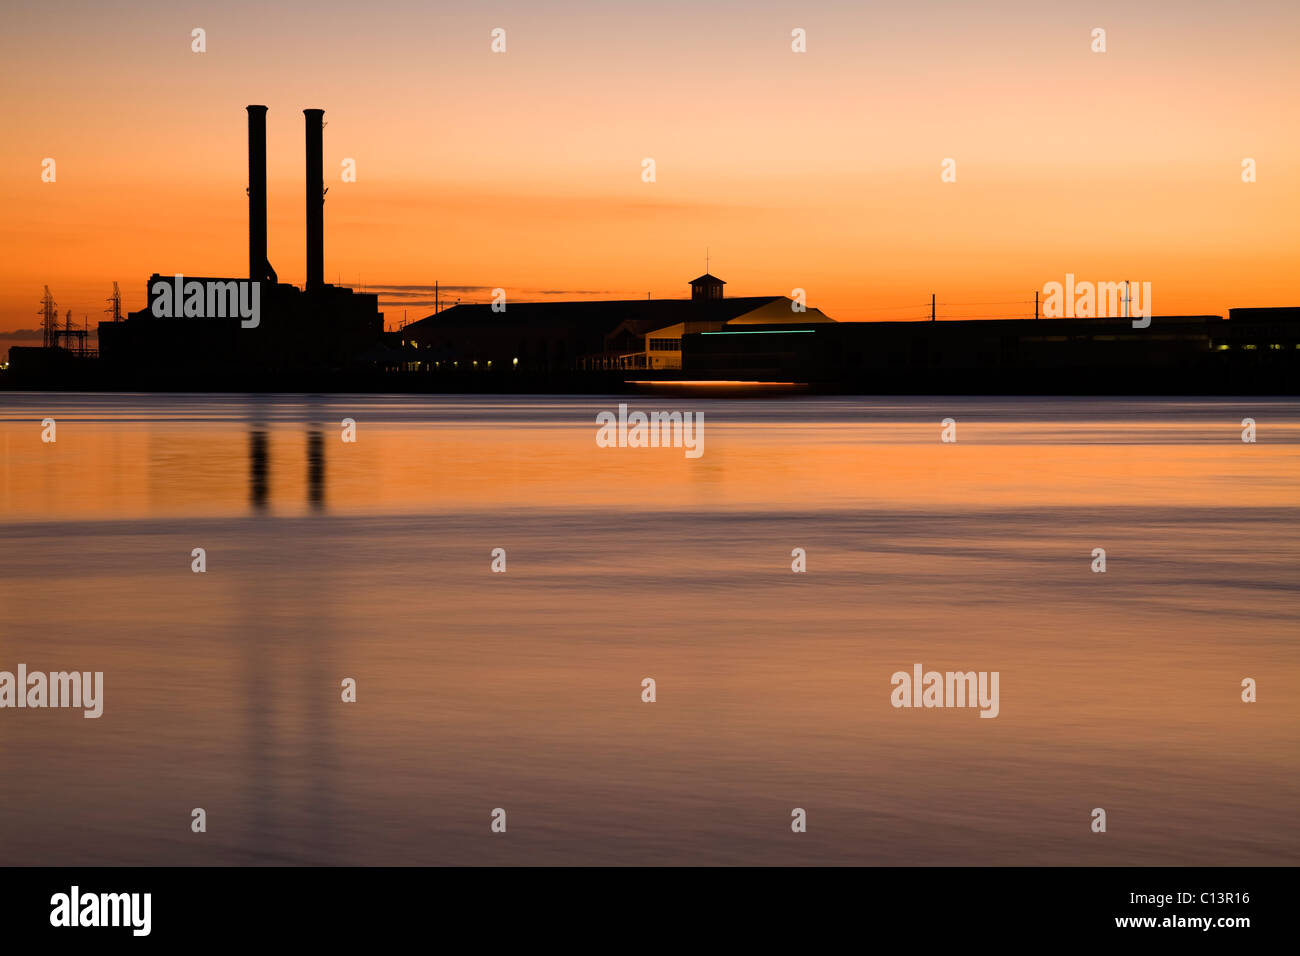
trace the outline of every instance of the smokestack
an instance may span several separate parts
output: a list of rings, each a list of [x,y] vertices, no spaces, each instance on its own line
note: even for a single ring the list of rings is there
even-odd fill
[[[263,105],[250,105],[246,107],[248,114],[248,187],[247,191],[249,202],[249,280],[260,281],[266,278],[269,270],[267,251],[266,144],[266,119],[267,107]]]
[[[306,141],[306,291],[319,290],[323,285],[323,210],[324,196],[322,146],[323,109],[305,109]]]

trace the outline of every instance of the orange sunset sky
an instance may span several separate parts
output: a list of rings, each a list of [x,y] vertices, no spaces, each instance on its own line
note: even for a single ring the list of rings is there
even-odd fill
[[[1300,4],[1293,2],[914,2],[886,5],[851,2],[321,2],[8,3],[0,46],[4,132],[0,139],[0,348],[26,340],[47,283],[62,309],[98,321],[116,279],[129,309],[141,308],[148,274],[242,275],[246,272],[246,104],[268,105],[269,256],[282,281],[303,283],[303,107],[325,109],[325,278],[379,291],[389,327],[428,314],[435,279],[453,300],[484,301],[497,285],[517,299],[684,297],[706,254],[731,295],[785,294],[804,287],[809,304],[840,320],[922,318],[935,291],[941,317],[1032,314],[1033,291],[1071,271],[1081,280],[1150,280],[1155,313],[1225,313],[1231,306],[1300,305],[1294,288],[1300,240]],[[490,52],[492,28],[506,29],[507,52]],[[791,52],[792,29],[807,30],[807,53]],[[1241,161],[1257,160],[1258,182],[1242,183]],[[1090,50],[1092,28],[1107,30],[1105,54]],[[941,161],[956,159],[957,182],[940,181]],[[357,182],[340,181],[343,159],[356,160]],[[191,52],[193,28],[206,30],[206,53]],[[56,160],[56,183],[41,182],[43,158]],[[644,157],[656,160],[657,182],[641,181]]]

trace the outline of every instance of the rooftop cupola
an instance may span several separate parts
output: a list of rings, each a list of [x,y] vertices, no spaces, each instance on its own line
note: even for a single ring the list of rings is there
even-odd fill
[[[724,281],[707,272],[706,273],[690,281],[692,301],[707,300],[719,300],[723,298],[723,291]]]

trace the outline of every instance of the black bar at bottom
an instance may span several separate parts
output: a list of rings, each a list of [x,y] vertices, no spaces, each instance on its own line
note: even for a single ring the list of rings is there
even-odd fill
[[[677,947],[702,935],[772,944],[780,940],[820,948],[842,932],[862,941],[898,936],[924,947],[946,939],[981,947],[1001,941],[1130,938],[1140,944],[1205,940],[1224,946],[1285,932],[1291,917],[1283,914],[1296,880],[1293,868],[976,868],[568,869],[44,868],[0,870],[0,921],[6,941],[34,937],[93,945],[108,941],[221,942],[341,943],[434,934],[429,940],[499,941],[515,936],[534,943],[585,938],[617,948],[619,939]]]

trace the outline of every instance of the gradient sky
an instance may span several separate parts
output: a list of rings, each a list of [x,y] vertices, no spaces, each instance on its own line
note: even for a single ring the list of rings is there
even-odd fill
[[[924,317],[933,291],[943,317],[1031,314],[1033,291],[1071,271],[1080,279],[1152,281],[1155,313],[1225,313],[1230,306],[1300,305],[1294,286],[1300,236],[1300,3],[1278,2],[911,2],[887,7],[856,2],[367,2],[9,2],[0,43],[0,169],[0,333],[36,328],[42,285],[49,284],[61,308],[98,320],[115,279],[130,309],[142,307],[148,274],[242,275],[246,270],[246,104],[268,105],[269,253],[282,281],[303,282],[303,107],[325,109],[326,279],[380,290],[389,325],[425,314],[435,278],[463,299],[481,301],[498,285],[513,298],[684,296],[708,249],[730,295],[786,294],[802,286],[810,304],[841,320]],[[491,28],[507,29],[508,53],[490,53]],[[1089,51],[1092,28],[1107,29],[1108,53]],[[1258,183],[1240,182],[1242,158],[1258,160]],[[792,28],[807,30],[808,53],[790,52]],[[190,52],[192,28],[207,30],[207,53]],[[939,181],[944,157],[957,159],[957,183]],[[657,183],[641,182],[641,158],[657,160]],[[41,183],[42,158],[57,160],[57,183]],[[340,182],[342,158],[356,159],[357,183]]]

